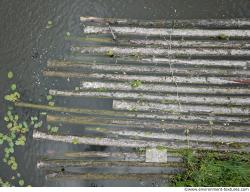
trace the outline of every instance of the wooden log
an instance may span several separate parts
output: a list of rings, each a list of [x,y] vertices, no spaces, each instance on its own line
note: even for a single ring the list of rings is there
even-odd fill
[[[172,59],[165,58],[153,57],[151,58],[142,58],[141,61],[142,62],[152,63],[169,65],[170,64],[174,66],[177,65],[195,66],[212,67],[220,67],[227,68],[225,67],[236,68],[242,68],[246,70],[246,69],[250,68],[250,61],[248,60],[217,60],[205,59],[207,60],[201,59],[176,59],[170,58]]]
[[[137,161],[144,162],[146,161],[146,157],[144,152],[128,152],[130,153],[124,152],[108,152],[90,151],[86,151],[82,152],[68,152],[64,153],[64,157],[77,158],[98,158],[111,160],[122,161]],[[168,154],[167,156],[168,162],[176,162],[183,163],[183,159],[181,155],[173,151],[169,150],[168,149]]]
[[[60,173],[54,172],[53,173],[47,174],[46,177],[48,179],[52,179],[56,180],[60,179],[75,180],[155,180],[164,179],[164,180],[173,178],[175,176],[172,174],[159,174],[151,173],[147,174],[137,173],[121,174],[107,173],[64,173],[58,172]]]
[[[214,85],[227,85],[244,84],[248,84],[247,81],[250,81],[250,79],[245,79],[244,78],[245,82],[238,78],[233,77],[191,77],[173,76],[175,77],[159,75],[155,76],[151,75],[133,75],[123,74],[93,73],[82,73],[74,72],[52,71],[45,71],[47,70],[43,71],[43,75],[49,77],[75,78],[86,79],[91,79],[113,81],[128,81],[139,80],[143,82],[156,83],[168,83],[189,84]]]
[[[152,48],[148,47],[149,48],[135,47],[111,47],[107,46],[99,47],[90,47],[72,46],[70,50],[74,53],[88,54],[107,55],[108,52],[112,53],[115,56],[161,56],[168,57],[173,56],[178,58],[179,57],[250,57],[250,50],[244,49],[219,49],[193,48],[185,48],[179,49],[175,48],[171,49],[156,48]]]
[[[139,46],[148,47],[153,46],[151,47],[174,48],[214,48],[235,49],[249,49],[250,47],[250,43],[249,43],[245,41],[230,41],[212,40],[202,40],[204,41],[198,40],[152,40],[136,39],[132,39],[120,38],[115,41],[111,38],[107,37],[101,37],[97,36],[89,37],[88,36],[84,37],[80,37],[74,36],[66,37],[66,40],[75,41],[84,43],[88,45],[99,43],[103,45],[110,45],[131,46]]]
[[[191,113],[200,114],[198,113],[205,114],[228,115],[233,115],[250,116],[250,110],[246,108],[240,107],[232,107],[214,106],[194,105],[184,105],[184,104],[180,106],[179,104],[165,104],[149,102],[143,102],[127,101],[113,100],[113,109],[118,110],[125,110],[132,111],[130,110],[141,111],[146,111],[157,112],[155,111],[162,112],[169,112],[173,111],[177,113]]]
[[[157,47],[174,48],[223,48],[228,49],[226,48],[239,49],[249,49],[250,47],[250,43],[245,42],[233,41],[229,41],[225,42],[221,41],[203,41],[195,40],[197,41],[191,40],[190,41],[184,40],[143,40],[145,39],[140,40],[134,39],[136,40],[129,40],[129,43],[127,43],[128,44],[140,46],[153,46]],[[126,42],[119,41],[119,43],[127,45]]]
[[[134,74],[142,74],[146,73],[153,74],[151,73],[158,74],[162,74],[166,76],[173,76],[171,75],[177,76],[177,75],[190,77],[195,76],[210,76],[210,75],[214,77],[216,76],[221,77],[236,77],[237,80],[240,76],[242,78],[246,78],[250,77],[250,71],[246,70],[224,69],[202,68],[197,68],[193,67],[189,68],[182,68],[172,67],[170,68],[169,64],[171,64],[173,60],[169,60],[168,65],[169,66],[158,66],[152,65],[154,66],[144,65],[133,65],[111,64],[100,64],[81,62],[63,61],[53,60],[49,60],[48,63],[48,67],[51,68],[66,68],[73,67],[82,68],[86,70],[89,70],[105,72],[118,72],[123,73],[125,72],[129,74],[131,73]]]
[[[53,123],[57,122],[62,123],[74,124],[83,125],[90,125],[109,126],[111,125],[122,129],[125,127],[131,129],[137,128],[144,129],[150,129],[163,130],[165,131],[171,129],[178,130],[182,129],[183,130],[187,130],[185,129],[192,130],[207,131],[216,130],[234,132],[249,132],[250,130],[249,126],[245,126],[239,125],[235,126],[221,125],[211,125],[211,121],[210,123],[179,123],[181,122],[175,123],[171,123],[162,121],[160,122],[152,120],[131,119],[117,118],[110,118],[96,117],[68,115],[47,115],[47,122]]]
[[[126,161],[95,161],[77,160],[57,159],[48,159],[46,160],[40,160],[37,164],[37,168],[44,169],[54,168],[63,167],[70,167],[89,168],[96,168],[100,167],[104,168],[119,167],[160,167],[165,168],[169,167],[170,168],[175,167],[179,168],[184,167],[184,163],[172,162],[161,163],[157,162],[146,162]]]
[[[170,140],[174,138],[176,142],[181,141],[186,141],[187,139],[190,141],[208,142],[215,143],[245,143],[250,144],[250,139],[246,137],[223,136],[221,136],[209,134],[203,135],[205,134],[191,134],[185,135],[185,133],[181,134],[183,135],[171,133],[164,133],[140,131],[126,130],[127,129],[121,130],[114,130],[111,128],[89,128],[86,130],[95,130],[95,131],[104,133],[122,136],[129,136],[133,138],[146,138],[164,140]]]
[[[102,82],[97,82],[83,81],[81,86],[80,89],[87,90],[85,89],[92,90],[97,90],[101,89],[107,91],[105,92],[112,91],[139,91],[143,93],[147,92],[156,93],[154,92],[161,93],[178,93],[206,95],[248,95],[250,94],[250,90],[249,89],[239,88],[221,87],[223,88],[209,86],[209,87],[184,86],[169,85],[155,84],[144,83],[142,82],[140,86],[136,87],[131,86],[131,83],[124,83]]]
[[[115,25],[112,29],[113,33],[120,35],[131,35],[146,36],[148,37],[153,36],[157,36],[162,37],[160,36],[187,38],[194,38],[198,37],[203,38],[218,38],[221,36],[230,38],[234,38],[249,39],[250,37],[250,30],[244,29],[228,29],[220,30],[192,29],[174,29],[158,28],[154,28],[132,27],[117,27]],[[95,26],[86,26],[83,30],[85,34],[110,34],[110,30],[109,27]]]
[[[196,28],[215,29],[241,29],[239,28],[249,29],[250,27],[250,22],[248,18],[225,19],[201,19],[179,20],[143,20],[131,19],[109,18],[87,17],[80,17],[80,21],[85,23],[88,22],[100,24],[109,24],[113,26],[119,25],[132,26],[134,25],[144,27],[156,27],[177,28]]]
[[[106,146],[127,147],[156,147],[163,146],[167,148],[176,149],[183,149],[190,148],[204,150],[229,151],[227,150],[234,151],[250,151],[250,147],[246,145],[240,144],[242,148],[235,148],[225,144],[221,144],[219,145],[215,143],[195,142],[190,141],[180,142],[182,141],[177,142],[173,140],[165,141],[151,141],[143,140],[123,139],[103,138],[83,137],[67,135],[51,135],[41,132],[37,131],[33,131],[33,137],[34,139],[45,140],[61,142],[68,143],[73,143],[73,141],[77,141],[77,144],[94,145]]]
[[[250,101],[248,97],[238,97],[240,96],[232,97],[220,96],[216,96],[215,100],[214,97],[206,96],[187,96],[181,95],[177,96],[173,94],[169,94],[165,96],[161,95],[145,93],[143,94],[135,92],[127,92],[113,91],[107,92],[93,91],[89,91],[82,89],[82,91],[65,91],[50,89],[49,91],[50,95],[58,96],[71,97],[86,97],[103,98],[118,99],[127,100],[131,100],[150,101],[163,103],[170,103],[174,104],[178,103],[185,104],[195,104],[218,105],[228,105],[232,106],[237,105],[241,106],[242,105],[250,105]]]
[[[106,158],[111,159],[115,159],[119,161],[145,161],[145,153],[141,153],[129,152],[131,153],[123,152],[109,152],[91,151],[86,151],[82,152],[68,152],[64,153],[65,158],[66,157],[75,158],[102,158],[100,159]],[[174,156],[177,160],[181,161],[183,159],[177,158],[179,157]]]
[[[207,123],[211,121],[215,123],[221,123],[227,125],[231,123],[233,123],[239,125],[249,125],[250,123],[249,118],[241,117],[218,116],[202,115],[188,115],[172,114],[174,113],[169,114],[145,113],[131,111],[131,112],[118,111],[104,110],[97,110],[80,108],[54,107],[46,105],[27,103],[21,102],[15,103],[16,108],[17,107],[21,107],[33,109],[50,111],[59,112],[74,113],[79,114],[100,115],[104,116],[123,117],[131,118],[144,119],[152,119],[160,121],[171,120],[185,121],[192,122],[205,122]]]
[[[146,64],[149,65],[153,64],[157,64],[157,65],[153,67],[157,67],[159,64],[162,66],[166,65],[169,69],[169,63],[170,65],[171,63],[172,67],[178,66],[193,67],[193,69],[199,67],[203,69],[206,68],[228,68],[239,69],[237,70],[243,69],[245,70],[250,69],[250,60],[223,60],[201,59],[180,59],[170,58],[172,59],[161,57],[157,57],[135,58],[119,58],[105,57],[103,56],[97,57],[97,60],[93,60],[93,57],[91,57],[85,56],[87,57],[82,57],[81,60],[72,61],[58,60],[48,60],[48,67],[60,67],[61,65],[65,66],[69,65],[78,64],[76,65],[83,64],[92,64],[99,65],[110,64],[115,63],[120,66],[120,65],[124,66],[125,65],[137,65],[142,66]]]

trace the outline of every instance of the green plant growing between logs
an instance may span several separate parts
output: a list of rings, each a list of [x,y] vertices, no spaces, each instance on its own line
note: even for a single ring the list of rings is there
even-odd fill
[[[142,84],[143,83],[139,80],[133,80],[130,84],[132,88],[137,88],[141,86]]]
[[[197,154],[190,150],[183,151],[184,160],[186,165],[186,170],[184,173],[177,175],[173,181],[173,186],[182,187],[243,187],[250,187],[250,154],[238,154],[231,152],[224,153],[214,152],[200,152]]]

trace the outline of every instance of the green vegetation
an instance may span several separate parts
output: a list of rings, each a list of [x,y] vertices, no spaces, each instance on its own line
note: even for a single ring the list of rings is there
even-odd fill
[[[110,57],[114,57],[114,54],[112,50],[108,50],[106,54],[106,55]]]
[[[14,76],[12,71],[9,71],[7,75],[8,78],[10,79],[14,78],[12,77]]]
[[[47,95],[46,99],[47,97],[47,101],[49,101],[53,99],[52,95]]]
[[[238,154],[230,152],[226,153],[212,152],[201,152],[198,154],[192,151],[187,151],[183,152],[185,162],[187,167],[186,171],[182,174],[177,175],[173,181],[173,186],[186,187],[250,187],[250,154]]]
[[[53,23],[50,19],[47,23],[46,28],[49,29],[52,27],[53,27]]]
[[[74,145],[79,144],[79,142],[77,138],[73,138],[75,139],[72,139],[72,144],[76,144]]]
[[[220,40],[229,40],[229,37],[227,35],[223,34],[220,34],[216,37]]]
[[[130,84],[132,88],[137,88],[142,85],[142,82],[139,80],[133,80]]]
[[[50,133],[57,133],[59,129],[59,127],[48,125],[47,128]]]

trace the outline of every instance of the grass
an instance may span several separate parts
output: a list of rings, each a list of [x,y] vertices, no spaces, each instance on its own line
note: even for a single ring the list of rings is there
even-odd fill
[[[173,186],[180,187],[250,187],[250,154],[238,154],[230,152],[222,154],[218,152],[202,152],[198,155],[191,151],[183,152],[184,156],[184,160],[187,168],[185,172],[176,176],[172,182]]]

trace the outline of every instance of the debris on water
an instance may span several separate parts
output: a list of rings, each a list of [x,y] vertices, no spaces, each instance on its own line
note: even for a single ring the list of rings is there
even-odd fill
[[[49,20],[46,27],[48,29],[52,27],[53,26],[53,22],[50,20]]]

